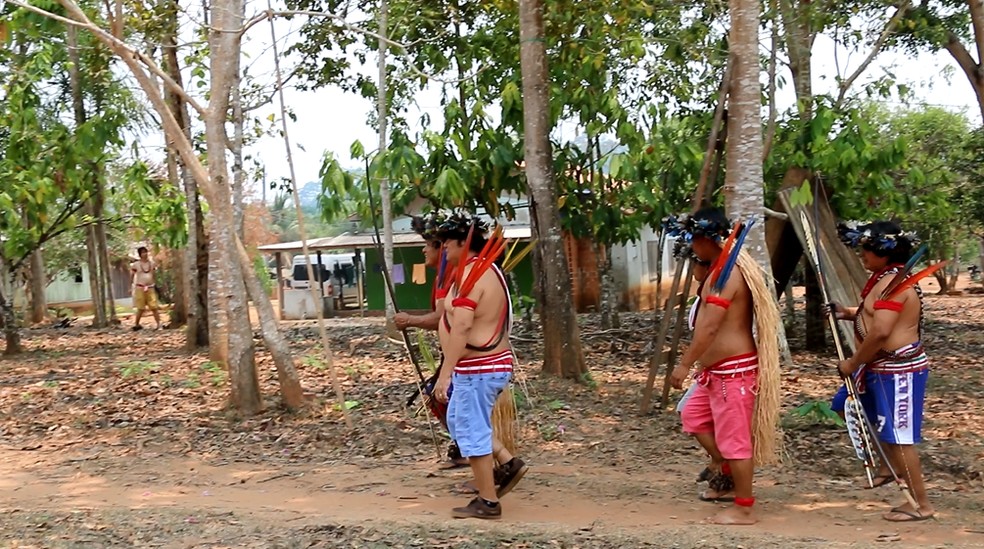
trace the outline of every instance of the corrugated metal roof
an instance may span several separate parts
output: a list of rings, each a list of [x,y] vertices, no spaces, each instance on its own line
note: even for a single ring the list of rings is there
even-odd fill
[[[333,237],[327,237],[307,240],[308,251],[364,248],[371,248],[375,246],[375,236],[373,232],[366,231],[358,233],[346,233]],[[403,247],[422,246],[424,242],[423,238],[415,233],[395,233],[393,237],[394,247]],[[302,241],[295,241],[261,246],[257,249],[266,252],[302,252]],[[519,226],[505,228],[503,233],[506,239],[514,239],[527,240],[531,238],[531,228]]]

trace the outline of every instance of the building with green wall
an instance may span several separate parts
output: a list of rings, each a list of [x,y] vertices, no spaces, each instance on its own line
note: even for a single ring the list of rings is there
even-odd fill
[[[394,284],[396,304],[400,310],[430,310],[431,291],[436,274],[436,270],[426,269],[426,282],[422,284],[413,282],[412,277],[415,265],[422,265],[424,261],[422,246],[394,248],[394,271],[403,273],[403,283]],[[380,263],[376,250],[371,248],[363,251],[365,259],[365,285],[367,300],[367,309],[371,311],[382,311],[385,306],[385,289],[383,277],[378,267]],[[533,280],[533,272],[531,255],[527,255],[509,275],[511,287],[511,291],[517,291],[522,295],[532,296]]]

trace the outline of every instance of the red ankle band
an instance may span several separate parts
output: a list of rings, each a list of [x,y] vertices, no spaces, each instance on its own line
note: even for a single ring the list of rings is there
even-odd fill
[[[754,497],[749,498],[745,498],[735,497],[734,503],[739,506],[746,507],[751,507],[754,505],[755,499]]]
[[[732,473],[730,466],[730,465],[726,460],[722,465],[721,470],[722,474],[727,475],[731,475]]]

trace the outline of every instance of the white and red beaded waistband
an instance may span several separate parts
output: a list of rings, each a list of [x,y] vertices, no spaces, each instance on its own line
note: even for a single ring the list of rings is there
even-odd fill
[[[698,382],[704,384],[710,381],[710,377],[732,377],[757,371],[758,367],[758,360],[757,353],[751,353],[743,355],[739,355],[719,361],[699,371],[695,377]]]
[[[454,373],[462,375],[475,374],[500,373],[505,373],[512,372],[513,368],[513,355],[511,349],[507,349],[497,353],[488,355],[468,357],[460,360],[454,368]]]

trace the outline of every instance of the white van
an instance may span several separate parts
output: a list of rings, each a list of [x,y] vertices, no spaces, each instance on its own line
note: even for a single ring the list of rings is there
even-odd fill
[[[314,272],[315,279],[322,282],[330,280],[335,273],[340,274],[342,279],[336,283],[347,283],[346,278],[351,278],[354,271],[354,253],[324,253],[320,254],[320,264],[318,254],[310,254],[309,256],[297,255],[293,258],[291,273],[291,288],[305,288],[309,287],[307,266],[309,262],[315,267]]]

